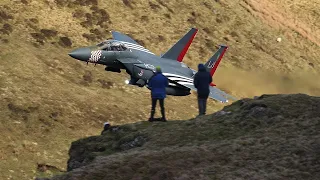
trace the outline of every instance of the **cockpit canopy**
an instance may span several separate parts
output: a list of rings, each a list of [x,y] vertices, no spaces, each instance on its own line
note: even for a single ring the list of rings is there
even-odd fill
[[[125,51],[127,48],[124,44],[116,41],[109,40],[105,41],[104,41],[96,45],[100,48],[99,49],[107,51]]]

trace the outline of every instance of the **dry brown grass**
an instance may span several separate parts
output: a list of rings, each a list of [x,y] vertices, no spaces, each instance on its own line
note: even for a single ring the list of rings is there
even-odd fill
[[[100,40],[110,37],[109,30],[117,30],[129,34],[157,54],[165,51],[191,27],[196,27],[200,30],[184,60],[189,66],[196,68],[197,63],[202,62],[209,58],[215,49],[212,45],[227,43],[230,47],[213,80],[221,88],[238,97],[254,96],[269,92],[273,93],[302,92],[317,95],[320,86],[309,77],[320,77],[312,73],[318,73],[320,52],[319,47],[289,27],[274,29],[268,26],[251,14],[241,1],[176,1],[162,0],[137,2],[125,1],[96,1],[100,4],[96,6],[94,1],[80,1],[88,5],[74,4],[70,1],[32,0],[13,1],[3,0],[0,3],[0,79],[1,111],[0,116],[2,125],[0,129],[2,137],[0,147],[0,179],[15,178],[25,179],[34,176],[37,163],[44,163],[64,169],[67,158],[67,151],[71,142],[76,139],[97,134],[101,129],[102,122],[109,121],[113,124],[122,124],[147,119],[150,107],[148,90],[124,85],[124,80],[129,77],[124,73],[120,75],[104,71],[102,66],[85,65],[70,58],[66,54],[73,48],[93,44]],[[192,95],[188,97],[168,97],[166,104],[169,119],[187,119],[197,114],[196,97]],[[223,105],[209,101],[208,113],[221,109]],[[318,26],[314,25],[318,16],[312,15],[315,20],[306,21],[307,25],[318,32]],[[308,17],[296,13],[297,9],[293,7],[292,12],[304,21]],[[284,39],[281,43],[276,43],[276,38],[280,36]],[[317,7],[304,5],[307,10]],[[113,83],[113,86],[106,85],[104,81]],[[90,73],[91,81],[87,81]],[[267,72],[255,73],[263,70]]]
[[[320,26],[315,22],[319,22],[320,18],[319,12],[317,11],[320,7],[319,3],[315,0],[311,1],[300,1],[294,2],[285,0],[279,1],[273,1],[275,0],[268,1],[264,1],[249,0],[245,1],[249,6],[248,9],[254,14],[266,21],[269,25],[275,28],[280,28],[284,29],[287,28],[295,31],[312,42],[319,46],[320,46]]]

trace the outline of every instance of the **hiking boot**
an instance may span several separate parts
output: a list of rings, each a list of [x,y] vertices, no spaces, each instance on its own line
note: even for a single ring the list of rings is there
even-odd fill
[[[151,114],[149,120],[147,121],[151,122],[155,120],[154,119],[155,110],[151,110]]]
[[[162,116],[161,121],[166,122],[167,122],[166,118],[163,118]]]

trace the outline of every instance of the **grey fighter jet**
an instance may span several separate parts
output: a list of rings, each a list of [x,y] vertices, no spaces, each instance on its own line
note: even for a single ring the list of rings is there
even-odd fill
[[[198,30],[192,27],[184,36],[165,53],[160,56],[158,56],[139,44],[134,40],[128,36],[119,32],[111,31],[113,39],[107,40],[93,46],[79,48],[69,53],[70,56],[81,61],[104,65],[106,66],[105,70],[120,73],[122,68],[132,77],[127,82],[127,84],[134,85],[141,87],[145,86],[148,88],[147,84],[149,79],[154,75],[156,66],[160,66],[163,74],[169,79],[169,85],[166,89],[166,93],[169,95],[178,96],[185,96],[189,95],[191,90],[196,90],[193,84],[193,79],[196,71],[190,68],[182,62],[183,59]],[[207,69],[211,74],[213,76],[218,66],[228,47],[224,45],[220,45],[216,53],[209,59],[205,65]],[[218,89],[215,84],[212,83],[210,87],[210,97],[221,102],[228,102],[228,99],[233,99],[233,97]]]

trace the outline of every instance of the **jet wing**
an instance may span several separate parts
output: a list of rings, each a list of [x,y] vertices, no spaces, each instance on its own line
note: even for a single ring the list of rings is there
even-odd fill
[[[210,86],[210,92],[212,87],[213,91],[214,91],[222,95],[228,99],[232,99],[233,101],[237,101],[238,99],[232,96],[217,88],[212,86]]]
[[[219,91],[224,92],[222,91],[217,88],[215,88],[210,86],[210,92],[209,97],[216,100],[221,102],[223,103],[227,103],[228,101],[228,99],[221,94],[220,95]],[[196,91],[198,90],[194,87],[193,83],[178,82],[178,84],[182,85]]]
[[[130,37],[126,35],[116,31],[111,31],[114,41],[115,40],[119,41],[129,48],[133,50],[134,50],[146,53],[153,54],[155,53],[153,53],[144,47],[142,46]]]
[[[175,83],[184,87],[186,87],[192,90],[197,91],[193,84],[193,78],[189,78],[184,76],[168,73],[163,73],[169,80]],[[224,103],[228,102],[228,99],[232,99],[235,100],[237,99],[231,96],[219,89],[215,87],[210,86],[210,92],[209,97],[216,100]]]

